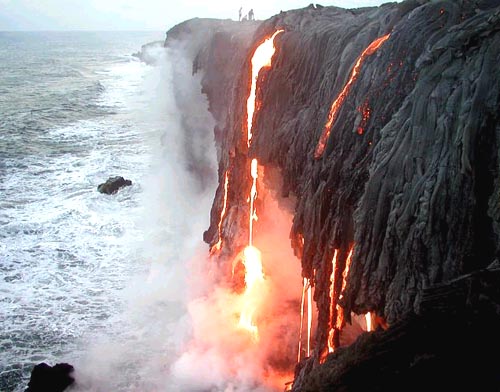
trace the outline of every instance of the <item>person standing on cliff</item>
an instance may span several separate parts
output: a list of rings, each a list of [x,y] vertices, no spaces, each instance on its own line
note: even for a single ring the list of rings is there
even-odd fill
[[[239,16],[238,20],[241,21],[242,15],[242,7],[240,7],[239,12]]]
[[[248,14],[248,19],[251,20],[255,20],[254,16],[254,12],[253,9],[250,9],[249,13]]]

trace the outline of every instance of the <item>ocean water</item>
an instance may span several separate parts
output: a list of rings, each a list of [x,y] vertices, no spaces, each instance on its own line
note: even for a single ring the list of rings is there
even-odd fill
[[[171,87],[171,60],[163,58],[163,65],[146,65],[132,55],[145,43],[164,39],[164,32],[0,32],[0,391],[23,391],[33,365],[43,361],[52,364],[67,361],[86,372],[87,382],[80,385],[80,390],[158,390],[147,386],[149,368],[141,367],[146,355],[155,360],[162,358],[176,341],[167,337],[185,332],[178,322],[182,317],[182,270],[170,271],[167,263],[175,263],[196,247],[208,222],[208,208],[214,187],[198,187],[195,180],[184,177],[183,151],[188,143],[178,143],[189,120],[183,119]],[[98,193],[96,187],[114,174],[132,180],[133,184],[111,196]],[[201,107],[194,116],[206,115],[206,103],[195,82],[190,81],[195,103]],[[176,61],[177,71],[191,78],[191,68]],[[118,381],[107,384],[99,377],[110,378],[111,371],[116,371]],[[199,122],[209,130],[213,124],[199,117]],[[206,154],[214,148],[209,146],[201,150]]]

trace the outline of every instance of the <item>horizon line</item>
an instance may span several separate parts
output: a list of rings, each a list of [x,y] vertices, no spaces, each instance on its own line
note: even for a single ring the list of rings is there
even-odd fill
[[[23,29],[18,29],[20,30],[14,29],[4,30],[0,29],[0,33],[13,32],[165,32],[170,29],[163,29],[165,30],[159,29],[112,29],[108,30],[98,29],[35,29],[31,30]]]

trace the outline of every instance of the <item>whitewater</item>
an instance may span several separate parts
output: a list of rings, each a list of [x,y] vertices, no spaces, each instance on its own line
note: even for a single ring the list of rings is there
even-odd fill
[[[136,391],[175,390],[166,385],[164,375],[190,331],[186,308],[186,261],[207,252],[207,246],[201,243],[202,233],[208,227],[210,206],[216,187],[216,164],[212,133],[214,122],[207,109],[206,97],[201,94],[199,77],[193,77],[190,61],[177,53],[156,49],[156,65],[147,65],[132,55],[145,43],[164,39],[163,32],[87,32],[2,33],[0,38],[0,266],[0,391],[24,391],[33,365],[43,361],[48,363],[69,362],[75,366],[78,383],[73,391]],[[133,184],[112,195],[98,194],[97,186],[115,174],[132,180]],[[174,92],[173,78],[184,88]]]

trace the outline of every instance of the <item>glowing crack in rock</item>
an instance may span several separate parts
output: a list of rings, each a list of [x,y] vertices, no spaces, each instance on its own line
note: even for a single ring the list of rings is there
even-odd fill
[[[222,209],[220,219],[218,225],[218,242],[212,246],[210,250],[210,254],[212,254],[220,250],[222,246],[222,234],[221,229],[223,221],[224,218],[227,211],[227,206],[228,186],[229,180],[228,176],[228,172],[227,171],[225,172],[224,189],[223,207]]]
[[[359,75],[361,67],[365,59],[375,53],[380,47],[391,35],[387,34],[374,40],[361,54],[358,58],[352,70],[348,81],[342,90],[332,104],[322,133],[315,150],[314,157],[315,159],[319,159],[323,154],[333,125],[338,115],[340,109],[352,86],[352,85]]]
[[[335,350],[334,338],[334,320],[335,305],[336,307],[335,300],[335,274],[337,266],[337,259],[338,249],[335,249],[333,258],[332,259],[332,272],[330,278],[330,308],[329,325],[328,348],[328,352],[331,353]]]
[[[263,43],[258,46],[253,55],[251,60],[252,68],[251,87],[249,96],[247,100],[247,145],[250,146],[252,137],[252,123],[255,110],[256,90],[258,75],[261,69],[265,67],[270,67],[272,64],[272,57],[276,50],[274,43],[274,38],[280,33],[285,30],[277,30],[272,36],[266,39]]]
[[[339,299],[340,300],[343,296],[347,283],[347,278],[352,260],[352,256],[354,248],[351,246],[346,262],[344,270],[342,274],[342,284]],[[336,305],[337,313],[336,327],[339,331],[344,325],[344,311],[342,307],[337,303]]]
[[[252,185],[250,193],[250,201],[249,224],[249,246],[252,246],[253,240],[253,222],[257,220],[257,217],[254,203],[257,196],[257,184],[256,184],[258,176],[258,163],[257,159],[252,159],[251,164],[251,169]]]
[[[307,356],[310,357],[311,353],[311,349],[312,327],[312,289],[310,281],[309,280],[307,292],[308,312],[307,336]]]
[[[298,344],[298,348],[297,363],[300,362],[301,357],[302,345],[303,324],[304,318],[305,298],[307,290],[308,280],[305,278],[303,278],[303,287],[301,299],[300,318],[299,340]]]

